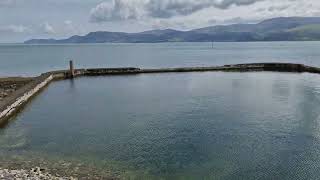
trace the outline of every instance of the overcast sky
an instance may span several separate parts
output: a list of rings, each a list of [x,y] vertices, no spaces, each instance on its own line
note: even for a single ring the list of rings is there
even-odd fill
[[[153,29],[160,29],[171,28],[180,30],[184,30],[221,24],[244,23],[253,23],[267,18],[285,16],[320,16],[320,0],[0,0],[0,42],[19,42],[33,38],[62,38],[77,34],[82,35],[92,31],[112,31],[135,32]]]

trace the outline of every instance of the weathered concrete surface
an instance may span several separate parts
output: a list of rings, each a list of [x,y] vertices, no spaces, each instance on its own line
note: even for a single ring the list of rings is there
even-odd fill
[[[35,78],[27,84],[11,93],[11,94],[0,101],[0,124],[4,123],[7,119],[20,109],[28,100],[53,80],[65,79],[68,78],[82,76],[89,76],[112,75],[130,74],[155,73],[167,73],[190,72],[220,71],[233,72],[262,71],[292,72],[302,73],[303,72],[316,73],[320,74],[320,68],[307,66],[301,64],[279,63],[254,63],[250,64],[240,64],[220,66],[204,67],[193,67],[171,68],[147,69],[143,69],[131,67],[123,68],[107,68],[85,69],[75,69],[72,73],[68,70],[54,71],[45,73],[40,76]]]
[[[38,92],[44,87],[53,79],[53,75],[43,75],[41,76],[36,78],[32,81],[14,92],[9,96],[0,101],[0,124],[7,120],[10,116],[11,116],[23,105],[34,95]]]
[[[18,84],[21,86],[15,85],[16,89],[13,91],[7,96],[2,99],[0,99],[0,125],[6,123],[9,118],[19,111],[29,100],[41,90],[48,85],[51,81],[56,80],[68,78],[68,71],[66,70],[63,70],[59,71],[54,71],[45,73],[37,77],[31,78],[6,78],[4,79],[9,79],[13,82],[10,82],[14,84]],[[23,80],[24,84],[21,83],[22,79]],[[0,80],[0,85],[1,83],[1,78]],[[79,75],[79,73],[75,75]]]

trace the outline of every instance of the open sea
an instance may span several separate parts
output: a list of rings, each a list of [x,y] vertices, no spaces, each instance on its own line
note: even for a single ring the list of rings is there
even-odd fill
[[[44,72],[55,70],[68,69],[68,64],[69,60],[73,60],[76,68],[103,67],[101,68],[116,67],[135,67],[146,68],[207,66],[244,63],[269,62],[283,62],[302,63],[308,65],[320,66],[320,42],[278,42],[218,43],[212,43],[170,43],[148,44],[93,44],[59,45],[35,45],[13,44],[0,44],[0,76],[18,76],[22,75],[27,76],[38,75]]]
[[[19,169],[37,166],[45,167],[54,174],[75,176],[90,179],[105,179],[188,180],[279,179],[283,180],[300,179],[318,179],[320,175],[320,75],[304,73],[250,72],[195,72],[189,73],[148,74],[92,77],[85,77],[54,82],[38,95],[15,117],[5,126],[0,128],[0,167]],[[165,67],[205,66],[259,62],[287,62],[307,64],[320,67],[320,42],[262,42],[258,43],[213,43],[189,43],[135,44],[43,45],[34,45],[6,44],[0,45],[0,76],[34,76],[47,71],[64,69],[68,69],[68,60],[73,59],[77,68],[88,67],[139,67],[144,68]]]

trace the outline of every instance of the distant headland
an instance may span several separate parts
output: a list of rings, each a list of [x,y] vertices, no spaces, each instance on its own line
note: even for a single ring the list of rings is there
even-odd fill
[[[280,17],[278,18],[268,19],[256,24],[243,24],[221,25],[208,27],[186,31],[180,31],[171,29],[146,31],[138,33],[112,32],[105,31],[91,32],[83,36],[76,35],[66,39],[33,39],[23,42],[26,44],[54,44],[77,43],[150,43],[173,42],[240,42],[263,41],[316,41],[320,40],[320,17]]]

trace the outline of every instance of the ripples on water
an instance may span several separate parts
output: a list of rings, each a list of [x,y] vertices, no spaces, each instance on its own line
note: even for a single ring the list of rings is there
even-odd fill
[[[45,91],[35,98],[33,102],[7,127],[0,131],[1,156],[9,157],[19,154],[24,159],[28,159],[27,153],[45,158],[53,157],[71,162],[75,159],[84,162],[90,161],[94,167],[117,172],[123,177],[139,179],[268,179],[317,179],[319,175],[320,155],[319,135],[320,96],[319,92],[320,76],[309,74],[277,73],[227,73],[214,72],[210,73],[190,73],[82,78],[55,82]],[[12,144],[12,139],[17,144]]]

